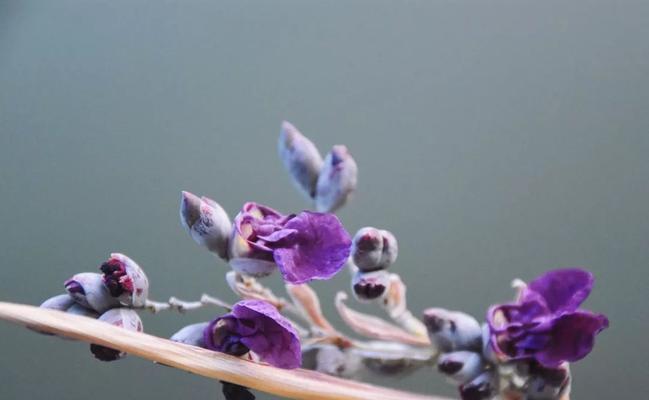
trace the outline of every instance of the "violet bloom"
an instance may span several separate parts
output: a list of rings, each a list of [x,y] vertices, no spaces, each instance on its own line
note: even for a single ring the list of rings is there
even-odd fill
[[[261,360],[277,367],[290,369],[297,368],[301,365],[301,348],[298,334],[289,321],[280,314],[274,306],[267,302],[259,300],[243,300],[234,305],[231,312],[217,318],[209,323],[203,332],[203,344],[208,349],[236,356],[240,356],[252,351],[258,355]]]
[[[344,265],[350,253],[351,238],[336,216],[332,214],[304,211],[297,214],[283,215],[269,207],[248,201],[243,207],[241,212],[235,217],[232,237],[230,244],[230,264],[234,270],[254,276],[262,276],[270,274],[277,265],[285,281],[294,284],[299,284],[315,279],[328,279],[335,275]]]
[[[490,342],[497,355],[506,359],[534,359],[544,366],[554,368],[565,362],[572,362],[582,359],[593,349],[595,334],[608,327],[609,321],[604,315],[577,308],[588,296],[594,283],[594,277],[590,272],[580,269],[560,269],[547,272],[531,282],[521,292],[516,302],[493,306],[488,310],[487,319],[490,330]]]

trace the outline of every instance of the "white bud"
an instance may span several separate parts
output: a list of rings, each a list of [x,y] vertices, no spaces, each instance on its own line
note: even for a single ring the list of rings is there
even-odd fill
[[[65,311],[76,302],[74,300],[70,295],[66,294],[62,294],[50,298],[44,301],[40,306],[42,308],[57,310],[61,311]]]
[[[335,145],[325,158],[324,165],[319,175],[316,188],[315,203],[317,212],[333,212],[347,203],[357,185],[357,166],[353,158],[344,145]]]
[[[352,287],[353,293],[356,299],[362,302],[369,302],[382,299],[387,292],[387,290],[390,284],[390,274],[384,270],[379,270],[371,272],[365,272],[359,271],[355,273],[352,279]]]
[[[204,337],[203,333],[205,329],[209,324],[209,322],[202,322],[186,326],[171,336],[170,340],[177,342],[199,347],[204,347]]]
[[[371,227],[365,227],[358,230],[353,239],[351,252],[354,263],[359,269],[366,272],[373,271],[380,269],[385,269],[395,262],[398,254],[398,245],[395,236],[390,232],[386,230],[381,230]]]
[[[323,159],[315,145],[294,127],[291,123],[284,121],[282,125],[278,145],[279,156],[290,175],[295,186],[309,198],[314,198],[319,174],[323,166]]]
[[[227,260],[228,244],[232,229],[232,224],[229,217],[223,208],[215,201],[207,197],[199,197],[189,192],[183,191],[181,201],[180,212],[181,222],[195,242],[216,254],[223,259]]]
[[[484,370],[485,366],[481,356],[478,353],[466,351],[456,351],[458,352],[445,353],[441,354],[437,362],[438,370],[455,382],[461,384],[465,383],[477,377]]]
[[[372,227],[364,227],[357,231],[352,241],[352,246],[351,253],[354,264],[360,269],[364,271],[372,271],[380,268],[379,265],[381,261],[383,248],[383,239],[379,230]]]
[[[467,350],[482,351],[482,328],[476,319],[465,313],[457,311],[451,311],[440,308],[431,308],[424,311],[423,317],[423,321],[427,328],[432,344],[436,346],[440,351],[445,352],[460,350]]]
[[[142,332],[143,328],[142,322],[138,314],[134,310],[127,308],[114,308],[103,313],[99,318],[99,320],[131,331]],[[96,344],[91,344],[90,349],[94,356],[101,361],[114,361],[125,357],[127,353]]]
[[[100,270],[102,271],[104,284],[108,289],[111,295],[119,300],[120,304],[129,307],[143,307],[148,299],[149,285],[148,279],[142,268],[133,260],[124,254],[118,253],[111,253],[111,257],[100,266]]]
[[[102,274],[86,272],[77,274],[65,282],[65,287],[69,295],[79,304],[84,307],[89,308],[101,313],[120,305],[118,298],[113,298],[105,285],[104,286]]]

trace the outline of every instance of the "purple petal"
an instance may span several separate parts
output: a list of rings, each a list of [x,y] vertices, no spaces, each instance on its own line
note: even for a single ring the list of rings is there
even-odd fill
[[[579,311],[569,314],[565,314],[556,319],[553,326],[549,343],[542,351],[535,354],[535,358],[543,365],[547,367],[556,367],[565,361],[572,362],[582,359],[591,351],[594,345],[595,336],[609,325],[608,319],[603,314],[597,314],[586,311]]]
[[[594,283],[594,278],[591,273],[582,269],[574,268],[570,269],[561,269],[549,271],[532,281],[525,290],[522,297],[523,301],[528,298],[537,294],[544,299],[547,306],[552,313],[572,312],[576,310],[579,306],[589,295]]]
[[[256,334],[242,337],[241,342],[260,356],[263,361],[280,368],[298,368],[301,364],[301,350],[299,336],[289,321],[280,314],[275,307],[266,302],[257,300],[245,300],[235,304],[232,310],[232,315],[243,321],[247,320],[254,321],[258,329]]]
[[[336,216],[331,214],[303,211],[285,224],[284,228],[298,231],[285,241],[286,245],[274,250],[273,255],[285,281],[294,284],[299,284],[315,279],[328,279],[335,275],[344,265],[350,255],[351,238]]]
[[[276,231],[268,235],[258,235],[258,238],[263,240],[267,242],[279,242],[279,241],[287,238],[294,234],[298,233],[297,230],[293,229],[283,229]]]

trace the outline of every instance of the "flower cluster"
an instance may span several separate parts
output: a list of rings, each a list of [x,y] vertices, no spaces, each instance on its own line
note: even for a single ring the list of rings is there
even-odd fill
[[[95,318],[101,321],[130,330],[140,332],[144,329],[141,320],[133,308],[139,308],[143,307],[147,298],[149,287],[148,280],[140,266],[127,256],[119,253],[114,253],[100,267],[101,273],[85,272],[76,274],[64,282],[66,293],[51,298],[42,303],[40,307]],[[90,349],[93,355],[101,361],[112,361],[122,358],[127,355],[117,350],[91,343]]]
[[[593,274],[581,269],[560,269],[547,272],[521,288],[516,302],[491,306],[487,314],[487,324],[481,327],[477,320],[467,314],[439,309],[426,309],[423,319],[430,333],[431,341],[441,353],[438,359],[438,370],[460,384],[460,392],[463,399],[488,399],[499,393],[513,393],[528,399],[557,399],[569,391],[570,377],[568,363],[580,360],[592,351],[595,336],[609,325],[606,316],[577,308],[590,293],[594,282]]]
[[[246,202],[233,220],[218,202],[183,191],[180,206],[181,223],[194,241],[226,262],[232,270],[226,273],[226,281],[241,300],[232,306],[206,294],[197,302],[184,302],[172,297],[166,304],[148,300],[148,280],[141,268],[127,256],[116,253],[100,266],[101,273],[81,272],[65,282],[66,293],[45,301],[41,307],[87,316],[134,331],[142,331],[142,323],[134,309],[147,308],[154,311],[173,308],[184,311],[212,304],[225,308],[227,312],[211,320],[186,326],[170,338],[174,341],[281,368],[294,369],[303,365],[333,375],[353,377],[363,369],[384,375],[402,374],[435,363],[439,371],[458,385],[462,400],[479,400],[496,398],[542,400],[557,400],[570,391],[571,378],[569,364],[585,357],[593,349],[595,336],[609,325],[606,316],[578,308],[590,293],[594,283],[594,275],[580,268],[549,271],[527,284],[520,285],[516,301],[490,306],[484,323],[463,312],[437,308],[426,309],[421,319],[414,317],[407,307],[405,285],[398,274],[387,271],[398,257],[398,242],[390,231],[369,227],[360,228],[352,239],[333,212],[348,202],[357,185],[357,166],[346,147],[338,144],[323,158],[315,145],[291,124],[283,122],[278,147],[280,157],[296,187],[310,199],[316,211],[305,210],[294,214],[285,214],[256,202]],[[335,303],[338,314],[353,332],[370,340],[358,340],[340,333],[323,315],[317,295],[306,283],[313,280],[327,280],[337,274],[346,265],[350,271],[352,291],[357,301],[378,303],[392,321],[355,311],[345,305],[346,293],[338,292]],[[278,269],[291,300],[276,296],[256,279],[268,276]],[[255,399],[248,388],[223,381],[223,392],[227,400]],[[125,356],[120,351],[93,344],[90,351],[100,360],[111,361]],[[299,319],[297,324],[284,316],[284,311]]]

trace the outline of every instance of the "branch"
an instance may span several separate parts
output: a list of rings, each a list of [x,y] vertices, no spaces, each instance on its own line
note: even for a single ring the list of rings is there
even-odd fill
[[[0,318],[15,323],[58,335],[98,344],[123,351],[146,359],[213,379],[223,380],[261,391],[293,399],[324,400],[359,400],[372,399],[395,400],[450,400],[445,398],[410,393],[342,379],[303,369],[286,370],[247,361],[227,355],[175,342],[146,334],[129,331],[89,318],[31,306],[0,302]]]

